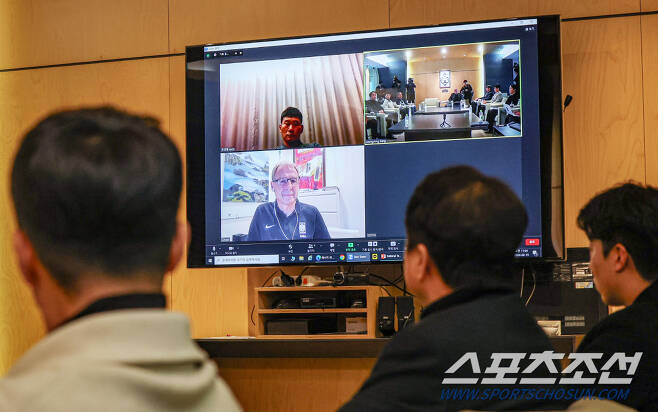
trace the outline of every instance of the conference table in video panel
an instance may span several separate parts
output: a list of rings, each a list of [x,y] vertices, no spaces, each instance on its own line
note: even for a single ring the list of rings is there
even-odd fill
[[[404,133],[404,141],[411,141],[458,138],[467,138],[471,137],[471,113],[470,108],[453,107],[427,107],[422,110],[416,111],[412,116],[408,116],[403,120],[389,128],[389,132],[393,134]]]

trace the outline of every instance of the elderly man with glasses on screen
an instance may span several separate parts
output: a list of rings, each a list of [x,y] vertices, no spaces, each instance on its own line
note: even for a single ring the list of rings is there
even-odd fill
[[[262,204],[257,207],[250,225],[247,241],[255,241],[313,239],[330,239],[330,235],[319,211],[316,207],[299,202],[297,198],[299,189],[299,171],[293,163],[283,162],[276,165],[272,171],[271,187],[275,194],[275,201]]]

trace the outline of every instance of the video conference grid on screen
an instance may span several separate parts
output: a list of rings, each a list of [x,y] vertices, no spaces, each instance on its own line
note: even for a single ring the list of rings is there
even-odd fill
[[[450,165],[469,164],[508,183],[525,203],[529,214],[528,230],[516,254],[521,257],[541,257],[541,234],[537,42],[535,19],[258,42],[204,47],[206,184],[206,265],[238,265],[401,261],[404,248],[404,209],[413,189],[425,175]]]

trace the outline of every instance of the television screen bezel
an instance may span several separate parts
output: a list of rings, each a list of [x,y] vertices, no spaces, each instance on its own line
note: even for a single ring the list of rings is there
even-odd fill
[[[542,209],[542,256],[537,258],[517,258],[517,262],[535,262],[558,261],[564,259],[564,207],[563,184],[563,153],[562,84],[560,15],[545,15],[504,19],[482,20],[434,25],[416,26],[299,36],[204,44],[186,47],[186,214],[191,231],[187,257],[187,268],[210,268],[233,267],[206,264],[205,217],[205,145],[201,144],[205,138],[204,85],[203,71],[189,69],[190,62],[203,61],[203,48],[209,46],[254,43],[366,33],[384,33],[396,30],[416,29],[468,25],[484,23],[537,19],[539,80],[540,144],[541,205]],[[311,266],[307,261],[298,263],[237,265],[244,267],[280,266]],[[401,264],[397,262],[375,261],[352,263],[362,265]],[[558,189],[560,198],[556,206],[553,201],[553,192]],[[311,265],[336,266],[335,261]],[[553,219],[560,219],[555,227],[559,233],[553,233]],[[550,209],[550,213],[543,212]]]

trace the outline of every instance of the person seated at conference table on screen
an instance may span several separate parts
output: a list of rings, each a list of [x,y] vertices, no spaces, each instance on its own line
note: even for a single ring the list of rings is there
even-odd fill
[[[481,97],[472,102],[471,101],[472,112],[477,115],[479,115],[479,112],[485,110],[484,104],[493,98],[494,94],[493,89],[491,85],[487,85],[485,89],[485,94]]]
[[[289,162],[283,162],[276,165],[272,172],[271,187],[275,194],[275,201],[262,204],[257,207],[250,225],[247,240],[254,241],[288,240],[309,239],[330,239],[330,235],[321,214],[316,207],[298,201],[299,181],[299,172],[296,166]]]
[[[519,95],[517,92],[517,86],[513,84],[509,86],[509,95],[505,101],[505,105],[509,105],[511,107],[517,106],[519,102]],[[488,130],[489,133],[493,133],[493,128],[495,123],[498,116],[498,108],[493,109],[488,111],[487,116],[487,121],[489,125]],[[499,90],[499,87],[496,89]],[[507,124],[507,118],[506,121]]]
[[[486,106],[485,105],[489,103],[497,103],[502,102],[502,101],[504,97],[503,93],[500,90],[501,86],[497,83],[494,87],[494,92],[493,97],[492,95],[490,99],[483,99],[480,103],[478,110],[482,112],[483,116],[486,110]],[[476,115],[481,116],[477,112]]]
[[[394,102],[397,106],[398,107],[400,107],[400,115],[401,119],[405,119],[404,118],[409,112],[409,108],[407,107],[410,103],[405,100],[402,92],[398,92],[396,98]]]
[[[448,100],[450,105],[452,103],[460,103],[463,97],[459,91],[459,90],[455,88],[453,93],[450,96]]]
[[[384,100],[381,105],[382,105],[383,109],[394,109],[398,107],[391,99],[391,95],[390,93],[386,93],[384,97]]]
[[[281,113],[279,129],[283,143],[276,149],[301,148],[308,148],[321,147],[321,145],[315,142],[305,143],[301,141],[301,135],[304,129],[302,124],[303,120],[303,116],[300,110],[294,107],[288,107]]]
[[[365,100],[365,114],[376,115],[379,113],[384,114],[384,108],[381,103],[377,99],[377,94],[375,91],[371,91],[369,95],[369,100]],[[366,128],[371,131],[371,137],[381,137],[378,128],[378,124],[377,119],[371,118],[366,120]],[[386,117],[387,128],[392,125],[392,121]]]

